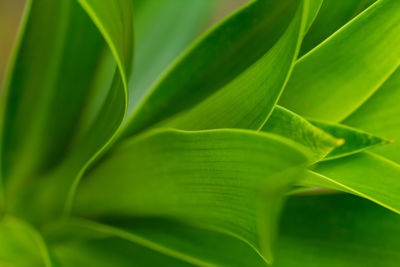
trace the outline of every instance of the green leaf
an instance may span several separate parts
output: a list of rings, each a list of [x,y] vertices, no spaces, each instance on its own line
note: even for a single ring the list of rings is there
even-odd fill
[[[300,6],[295,16],[285,32],[273,47],[252,65],[228,83],[222,87],[214,94],[181,115],[169,119],[161,126],[190,130],[196,130],[222,128],[233,128],[258,129],[265,123],[278,99],[290,73],[297,57],[298,50],[308,17],[308,7],[305,3],[304,6]]]
[[[397,267],[400,260],[400,238],[400,216],[360,198],[349,195],[338,194],[340,195],[330,195],[307,197],[295,197],[290,200],[284,213],[280,227],[280,237],[278,241],[276,252],[276,263],[272,266],[281,267],[295,267],[299,266],[316,267],[352,267],[356,266],[371,267],[381,266],[390,267]]]
[[[300,59],[295,66],[293,73],[281,98],[280,104],[299,114],[308,118],[339,122],[355,110],[373,94],[397,68],[400,62],[400,15],[400,0],[383,0],[375,3],[352,21],[343,27],[315,49]]]
[[[3,142],[6,155],[4,165],[15,167],[17,173],[11,175],[18,177],[10,187],[10,196],[19,194],[18,200],[10,204],[10,209],[21,215],[29,217],[34,214],[41,220],[46,220],[45,214],[58,215],[67,198],[68,192],[73,182],[98,155],[107,148],[121,124],[126,113],[128,75],[131,70],[133,51],[133,33],[132,2],[128,0],[109,1],[105,2],[78,1],[84,8],[74,1],[64,0],[55,2],[47,0],[33,1],[26,27],[17,55],[13,74],[11,78],[5,121]],[[106,42],[113,55],[119,71],[111,71],[115,64],[104,50]],[[43,160],[47,164],[52,162],[57,156],[61,153],[59,161],[44,169],[36,161]],[[30,184],[25,181],[39,173],[42,178]],[[78,121],[82,111],[83,121],[91,124],[83,126]],[[42,156],[47,147],[56,151]],[[42,59],[43,68],[37,68],[37,59]],[[88,101],[90,107],[95,107],[94,111],[83,108]],[[30,212],[25,212],[28,204]],[[7,161],[16,161],[13,165]],[[44,33],[49,38],[43,38]],[[101,77],[104,72],[106,78]],[[33,98],[36,93],[39,97]]]
[[[391,143],[390,141],[381,138],[362,131],[358,129],[353,128],[340,124],[320,121],[312,120],[311,119],[311,123],[318,127],[327,133],[341,140],[343,140],[343,144],[337,147],[326,156],[323,160],[329,160],[354,154],[373,147],[380,145],[387,145]]]
[[[57,223],[46,230],[47,234],[46,237],[56,244],[55,247],[70,242],[79,240],[91,240],[108,237],[117,237],[141,246],[154,250],[154,254],[160,253],[180,260],[188,265],[203,266],[249,266],[266,266],[266,264],[258,254],[244,242],[228,235],[188,225],[178,221],[155,218],[119,220],[108,221],[106,224],[79,219],[74,219]],[[141,255],[132,254],[132,257],[136,258]],[[147,257],[154,257],[152,253]],[[147,266],[151,263],[143,264]]]
[[[105,227],[98,224],[78,223],[74,222],[74,224],[63,222],[63,228],[58,229],[56,235],[57,240],[52,240],[51,251],[57,266],[66,267],[72,266],[79,267],[96,266],[100,267],[117,266],[194,266],[166,255],[160,253],[136,243],[120,238],[112,233]]]
[[[38,232],[30,225],[16,218],[7,216],[8,217],[0,217],[0,266],[12,266],[25,267],[36,266],[51,267],[52,263],[46,245]]]
[[[397,69],[395,73],[386,81],[378,91],[355,112],[342,122],[345,124],[350,125],[378,135],[394,141],[394,143],[392,144],[374,149],[375,152],[399,163],[400,163],[400,110],[399,106],[400,98],[400,69]]]
[[[299,184],[305,186],[329,188],[331,189],[340,190],[358,195],[374,202],[395,212],[400,213],[400,185],[398,181],[400,174],[400,165],[373,154],[361,153],[346,157],[320,163],[312,167],[310,172],[306,175],[305,179],[301,180]]]
[[[342,140],[334,138],[334,137],[312,124],[302,117],[278,105],[277,105],[267,122],[263,127],[261,131],[277,134],[295,141],[304,146],[304,149],[309,149],[313,156],[313,161],[321,160],[324,157],[337,146],[342,144]]]
[[[246,242],[263,256],[266,261],[271,261],[271,243],[279,210],[285,190],[301,173],[307,162],[306,156],[296,148],[295,144],[278,136],[240,130],[220,130],[196,132],[187,132],[166,130],[149,133],[123,143],[89,173],[85,177],[77,189],[73,209],[76,214],[92,217],[117,216],[158,216],[176,218],[210,229],[232,235]]]
[[[39,0],[28,1],[23,25],[10,67],[4,94],[1,105],[1,134],[2,174],[11,195],[20,188],[26,186],[30,178],[42,173],[56,164],[62,159],[66,151],[77,120],[87,95],[87,88],[91,83],[90,77],[97,64],[98,58],[103,49],[103,41],[101,36],[78,4],[73,1],[64,1]]]
[[[156,80],[166,69],[193,40],[205,25],[216,5],[218,1],[212,0],[134,0],[135,30],[135,60],[132,77],[134,77],[129,84],[130,92],[128,110],[128,115],[137,106]]]
[[[279,1],[257,0],[245,6],[209,31],[189,48],[157,83],[132,115],[123,135],[129,136],[194,106],[206,99],[206,103],[195,108],[193,116],[189,115],[185,123],[189,123],[190,119],[199,119],[198,114],[202,114],[202,121],[196,121],[195,125],[183,125],[185,129],[190,128],[200,129],[222,127],[240,127],[240,123],[245,123],[247,128],[257,128],[261,126],[271,109],[283,86],[297,51],[297,43],[301,29],[303,17],[299,2],[291,0]],[[283,71],[281,76],[278,72],[271,72],[271,65]],[[246,117],[254,107],[255,111],[250,119]],[[304,4],[304,12],[308,9],[313,4]],[[218,110],[219,101],[226,110]],[[250,97],[245,101],[241,98],[245,95]],[[234,113],[230,115],[231,107],[235,107]],[[264,81],[267,75],[271,76],[269,81]],[[211,112],[216,118],[208,117]],[[241,89],[244,87],[251,89],[251,91]],[[280,47],[288,51],[279,51]],[[222,125],[223,119],[227,121]],[[210,119],[209,123],[204,119]]]
[[[303,40],[300,55],[304,55],[322,42],[361,12],[375,2],[377,0],[349,0],[345,1],[329,0],[324,0],[316,18]]]
[[[115,57],[121,73],[122,79],[127,90],[126,86],[133,62],[133,47],[134,43],[133,34],[133,5],[131,0],[103,1],[100,2],[96,0],[77,0],[89,15],[100,31],[107,42],[111,50]]]

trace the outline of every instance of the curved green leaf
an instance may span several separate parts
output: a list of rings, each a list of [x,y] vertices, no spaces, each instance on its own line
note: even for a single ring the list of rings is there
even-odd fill
[[[134,44],[133,33],[133,7],[132,0],[103,1],[91,0],[77,0],[86,11],[103,35],[116,59],[118,65],[120,69],[123,82],[126,90],[127,90],[127,85],[133,62],[133,48]]]
[[[27,101],[32,101],[32,94],[37,90],[39,95],[44,94],[42,102],[33,102],[40,115],[36,121],[31,117],[35,110],[25,103],[16,102],[13,106],[21,109],[21,117],[9,121],[9,125],[22,125],[14,130],[19,134],[6,135],[3,142],[11,153],[18,151],[9,139],[12,138],[18,141],[24,149],[23,157],[10,156],[5,160],[18,160],[18,180],[11,186],[10,194],[19,193],[18,200],[11,204],[10,209],[21,215],[29,217],[33,215],[41,220],[47,220],[45,215],[57,216],[65,203],[69,190],[76,176],[80,175],[85,169],[111,142],[122,122],[126,111],[127,95],[127,80],[131,69],[133,52],[133,31],[132,2],[128,0],[109,1],[105,2],[79,1],[88,15],[84,12],[79,4],[74,1],[63,0],[48,4],[49,0],[39,0],[32,3],[33,7],[27,25],[26,33],[23,40],[27,39],[27,45],[23,42],[17,60],[15,70],[20,71],[29,66],[25,74],[36,84],[22,82],[27,87],[20,87],[11,94],[19,94]],[[53,141],[58,145],[53,145],[52,141],[55,130],[59,131],[66,140],[61,142],[65,149],[57,149],[63,153],[58,165],[52,165],[51,172],[40,172],[42,179],[28,185],[19,174],[31,165],[21,163],[24,156],[34,163],[40,158],[40,151],[47,151],[41,147],[47,146],[54,150],[59,147],[58,139]],[[119,71],[112,70],[115,65],[103,49],[106,42],[116,61]],[[45,65],[49,75],[37,66],[37,57],[43,55],[47,60]],[[32,124],[34,138],[22,138],[30,131],[23,131],[25,126]],[[99,48],[93,44],[91,35],[96,36]],[[87,101],[94,110],[82,109]],[[45,29],[49,31],[46,35],[51,41],[41,38]],[[21,83],[21,73],[16,73],[17,81]],[[25,145],[26,140],[32,140],[33,145]],[[84,115],[81,123],[77,121],[80,114]],[[91,65],[85,64],[86,56],[90,61]],[[27,203],[32,207],[25,213]],[[82,122],[91,122],[83,127]],[[107,74],[105,79],[101,77],[103,73]],[[69,122],[71,130],[66,131]],[[78,79],[82,79],[82,85],[78,83]],[[60,15],[53,15],[56,10]],[[48,158],[55,156],[49,153]],[[65,108],[67,102],[72,102]],[[9,114],[16,114],[10,110]],[[8,129],[14,129],[6,125]],[[101,84],[104,79],[105,85]]]
[[[257,129],[261,127],[269,116],[278,99],[289,76],[297,56],[298,50],[308,17],[309,11],[309,2],[305,1],[304,5],[300,5],[295,17],[282,36],[272,48],[266,51],[263,56],[228,83],[223,86],[215,93],[192,108],[172,118],[161,124],[164,127],[170,127],[188,130],[196,130],[222,128],[234,128]]]
[[[400,10],[400,1],[394,0],[381,0],[374,4],[312,51],[298,61],[281,99],[280,104],[307,118],[335,121],[340,121],[354,111],[374,93],[397,68],[400,62]]]
[[[278,105],[276,106],[267,122],[263,127],[261,131],[277,134],[295,141],[304,146],[304,149],[309,149],[313,156],[313,161],[320,160],[336,147],[342,144],[342,140],[337,139],[315,126],[305,119],[298,115]]]
[[[389,145],[380,147],[373,150],[375,152],[399,163],[400,163],[400,110],[399,106],[400,98],[400,69],[397,69],[396,71],[374,95],[367,101],[355,112],[342,122],[345,124],[350,125],[378,135],[394,141],[394,143]]]
[[[343,145],[338,146],[327,155],[323,160],[329,160],[354,154],[362,151],[368,149],[381,145],[387,145],[392,143],[392,142],[362,131],[358,129],[352,128],[341,124],[326,122],[321,121],[311,120],[311,123],[324,131],[337,138],[343,140]]]
[[[128,110],[128,116],[140,102],[156,80],[182,51],[189,45],[205,25],[218,1],[212,0],[134,0],[135,30],[135,60],[132,77],[131,81],[129,85],[130,90]]]
[[[294,16],[299,5],[299,1],[291,0],[278,1],[262,0],[257,0],[251,2],[210,30],[191,46],[174,64],[153,88],[132,115],[123,135],[128,136],[141,131],[150,126],[187,109],[199,103],[216,92],[221,88],[233,81],[234,88],[245,86],[241,78],[236,84],[234,78],[250,67],[268,51],[274,46],[284,33]],[[237,93],[241,93],[236,89]]]
[[[91,240],[98,238],[92,232],[97,231],[100,238],[111,236],[117,237],[153,250],[157,253],[163,254],[180,260],[188,265],[192,264],[196,266],[230,266],[234,267],[249,266],[266,266],[266,264],[258,254],[244,242],[225,234],[196,227],[177,221],[158,218],[138,218],[134,219],[110,221],[106,224],[79,219],[75,219],[62,222],[56,224],[46,230],[48,238],[57,244],[66,243],[76,239],[84,239]]]
[[[82,107],[85,103],[91,81],[90,77],[97,64],[99,55],[103,52],[104,44],[100,34],[78,4],[73,1],[63,1],[38,0],[28,1],[24,24],[10,67],[4,94],[1,105],[1,158],[2,172],[9,195],[13,195],[28,183],[30,179],[54,166],[64,157]]]
[[[76,267],[99,266],[97,267],[119,266],[123,267],[128,266],[195,266],[188,263],[160,253],[136,243],[117,237],[105,227],[99,226],[94,224],[82,223],[73,225],[64,223],[63,228],[58,231],[57,236],[58,240],[53,240],[50,248],[58,267],[68,267],[72,266]]]
[[[275,267],[296,267],[300,265],[310,267],[352,267],[356,266],[371,267],[381,266],[390,267],[397,267],[400,260],[400,238],[400,216],[362,199],[349,195],[340,194],[338,195],[331,195],[307,197],[295,197],[290,200],[284,212],[280,228],[280,236],[278,240]]]
[[[303,40],[300,55],[304,55],[315,47],[352,19],[357,15],[376,1],[377,0],[349,0],[345,1],[331,0],[324,0],[316,18]]]
[[[40,235],[33,227],[22,221],[13,217],[6,216],[8,217],[0,217],[0,266],[12,266],[25,267],[36,266],[49,267],[53,266],[45,243]]]
[[[400,165],[373,154],[362,153],[334,160],[319,163],[311,168],[312,171],[307,174],[305,178],[298,184],[307,186],[328,188],[336,190],[340,190],[358,195],[370,200],[395,212],[400,213],[400,185],[398,181],[400,174]]]
[[[75,213],[91,217],[118,216],[165,216],[187,221],[200,226],[230,234],[246,242],[262,255],[266,261],[271,261],[271,242],[273,238],[274,228],[285,189],[293,183],[307,163],[307,159],[296,147],[285,143],[290,141],[277,136],[246,131],[234,130],[221,130],[197,132],[186,132],[165,130],[150,133],[122,144],[88,174],[82,181],[77,190],[73,209]],[[118,177],[113,173],[118,169]],[[108,195],[114,196],[111,200]]]

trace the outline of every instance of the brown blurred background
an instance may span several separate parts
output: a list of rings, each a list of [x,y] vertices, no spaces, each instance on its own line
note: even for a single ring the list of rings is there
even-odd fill
[[[10,52],[13,45],[15,39],[16,33],[24,6],[26,0],[0,0],[0,85],[2,82],[3,78]]]

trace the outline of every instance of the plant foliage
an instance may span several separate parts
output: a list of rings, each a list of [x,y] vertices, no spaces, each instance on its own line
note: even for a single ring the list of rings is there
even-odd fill
[[[0,100],[0,266],[283,266],[398,266],[400,258],[400,149],[395,140],[400,140],[400,0],[280,0],[252,0],[197,37],[210,18],[224,1],[206,0],[28,0]]]

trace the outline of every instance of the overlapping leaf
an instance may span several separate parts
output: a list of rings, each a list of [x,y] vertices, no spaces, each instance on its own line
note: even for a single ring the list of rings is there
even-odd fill
[[[400,62],[400,19],[399,15],[400,9],[400,2],[396,0],[383,0],[375,3],[351,22],[342,28],[311,52],[298,61],[279,104],[305,117],[325,120],[340,121],[355,110],[382,85],[385,80],[396,70]]]
[[[13,266],[26,267],[35,266],[52,267],[52,262],[48,250],[40,234],[30,225],[16,218],[10,217],[2,217],[0,223],[0,266]]]
[[[392,144],[374,149],[375,152],[399,163],[400,159],[400,110],[399,106],[400,100],[400,69],[397,69],[396,71],[374,95],[353,114],[343,121],[344,124],[350,125],[370,132],[386,138],[393,141]]]
[[[15,57],[13,70],[10,75],[3,107],[4,129],[2,138],[3,172],[7,182],[10,199],[16,194],[22,194],[13,206],[24,213],[26,203],[32,204],[36,201],[48,203],[47,197],[53,199],[52,203],[63,202],[74,178],[85,164],[108,143],[120,125],[125,114],[127,98],[126,94],[128,74],[132,64],[133,38],[132,5],[131,1],[125,0],[103,3],[88,1],[80,2],[92,19],[92,21],[76,1],[56,1],[40,0],[30,2],[26,25]],[[107,43],[120,70],[113,75],[115,65],[104,50]],[[40,174],[42,177],[47,170],[55,167],[61,161],[61,165],[51,174],[47,174],[37,183],[32,178]],[[88,102],[97,109],[89,111],[82,108]],[[78,121],[82,113],[84,121],[92,123],[83,127]],[[42,210],[40,203],[36,208],[31,209],[32,214],[37,209]],[[104,72],[109,73],[105,79],[101,76]],[[102,82],[107,80],[108,89]],[[34,192],[36,190],[44,190],[44,193]],[[40,196],[41,200],[31,200]],[[42,66],[38,68],[39,61]]]
[[[380,145],[387,145],[393,143],[389,140],[386,140],[363,131],[340,124],[320,121],[314,121],[316,120],[310,122],[335,138],[343,140],[342,144],[338,146],[325,157],[324,160],[329,160],[342,157],[360,152],[364,150],[379,146]]]
[[[329,0],[324,0],[316,18],[307,34],[303,40],[301,49],[300,53],[302,56],[318,45],[348,22],[365,9],[377,0],[349,0],[345,1]]]
[[[68,233],[68,236],[60,237],[60,232],[58,235],[61,240],[52,242],[51,251],[57,266],[66,267],[73,266],[78,267],[97,266],[101,267],[118,266],[195,266],[188,263],[160,253],[136,243],[122,239],[109,232],[106,227],[102,227],[85,224],[76,225],[72,228],[65,225],[66,229],[61,229],[63,233]]]
[[[328,160],[345,156],[357,153],[375,146],[387,144],[391,142],[368,133],[340,124],[313,120],[309,121],[298,115],[278,105],[275,108],[270,118],[261,130],[267,132],[271,132],[293,140],[304,146],[304,148],[310,150],[313,155],[314,161],[324,160]]]
[[[206,21],[211,16],[214,9],[221,1],[209,0],[134,0],[135,24],[135,58],[133,78],[130,83],[130,90],[128,110],[128,115],[136,107],[153,84],[162,73],[172,62],[193,40],[200,31],[202,27],[205,27]]]
[[[307,175],[305,179],[300,182],[303,185],[336,189],[355,194],[368,199],[400,214],[400,198],[399,194],[400,186],[398,180],[400,176],[400,166],[397,164],[379,156],[373,154],[363,153],[358,154],[339,159],[322,162],[313,167],[311,172]]]
[[[287,187],[296,179],[307,161],[304,155],[286,141],[277,136],[236,130],[227,130],[196,132],[180,132],[167,130],[150,133],[123,144],[91,171],[82,181],[78,189],[74,206],[75,213],[91,217],[162,216],[176,218],[235,236],[247,243],[259,252],[267,261],[271,260],[271,244],[282,195]],[[118,176],[114,176],[115,170],[118,170]],[[110,193],[114,198],[109,198]]]
[[[56,224],[47,229],[46,237],[51,240],[56,255],[63,257],[62,262],[68,261],[67,257],[74,258],[74,254],[80,255],[76,253],[65,256],[63,250],[67,247],[75,246],[82,247],[82,242],[87,247],[91,245],[95,246],[96,240],[103,239],[105,244],[110,237],[119,238],[135,244],[128,245],[127,242],[118,241],[125,250],[130,248],[131,257],[142,259],[143,258],[149,257],[148,262],[144,261],[144,265],[151,265],[153,260],[162,257],[155,254],[163,254],[176,259],[180,260],[185,263],[184,266],[245,266],[266,266],[266,264],[258,254],[244,242],[228,235],[222,234],[218,232],[196,227],[174,220],[169,220],[158,218],[149,218],[137,219],[119,220],[115,220],[107,221],[107,224],[84,220],[73,219]],[[140,254],[142,250],[134,249],[137,245],[149,248],[155,252]],[[90,256],[85,257],[95,263],[98,258]],[[79,266],[78,263],[73,266]]]
[[[44,171],[62,158],[74,129],[75,123],[79,116],[79,112],[84,104],[87,93],[86,89],[90,84],[90,76],[95,68],[99,55],[103,47],[101,36],[78,5],[72,1],[55,1],[40,0],[28,2],[25,27],[20,38],[18,49],[15,54],[2,103],[2,170],[7,186],[14,192],[24,184],[28,178]]]
[[[312,124],[302,117],[280,106],[276,106],[268,121],[263,127],[261,131],[274,133],[293,140],[304,146],[304,149],[308,150],[312,153],[314,161],[317,161],[323,158],[336,147],[342,144],[344,140],[337,139]]]
[[[315,15],[317,1],[307,1],[303,2],[288,0],[281,2],[259,0],[252,2],[214,28],[193,45],[169,70],[148,95],[134,113],[125,131],[125,136],[129,136],[194,106],[194,109],[189,111],[176,121],[169,124],[180,128],[193,129],[223,128],[230,127],[257,128],[261,126],[270,112],[279,95],[289,73],[298,49],[299,41],[304,29],[308,14]]]

